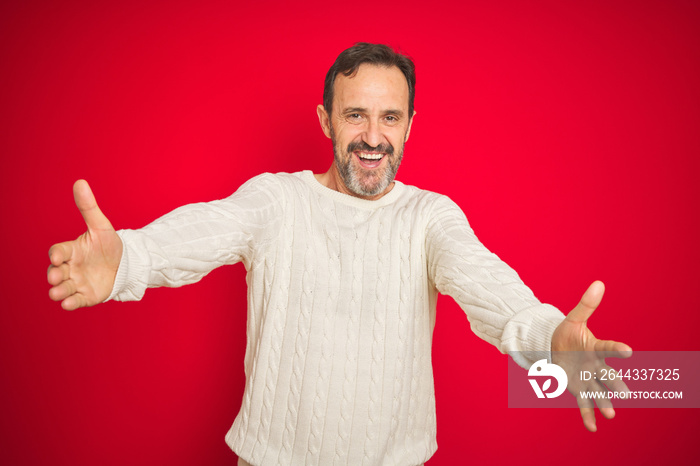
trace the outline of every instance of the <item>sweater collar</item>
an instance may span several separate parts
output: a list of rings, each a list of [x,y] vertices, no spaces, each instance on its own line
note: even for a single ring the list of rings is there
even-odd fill
[[[319,194],[332,199],[338,202],[355,207],[366,209],[376,209],[392,203],[400,197],[406,185],[397,180],[394,180],[394,185],[390,192],[376,200],[366,200],[333,190],[325,186],[318,181],[311,170],[306,170],[301,172],[301,178],[309,185],[311,189]]]

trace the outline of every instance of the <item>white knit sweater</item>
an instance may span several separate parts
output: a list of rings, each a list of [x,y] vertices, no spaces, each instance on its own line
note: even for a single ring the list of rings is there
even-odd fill
[[[196,282],[216,267],[242,261],[247,269],[248,297],[247,342],[245,360],[246,385],[241,409],[225,439],[234,452],[253,465],[415,465],[427,461],[437,449],[434,388],[430,355],[438,292],[452,296],[466,312],[474,333],[503,351],[535,351],[533,358],[547,357],[553,330],[564,317],[557,309],[538,301],[513,270],[486,249],[474,235],[462,211],[449,198],[397,182],[390,192],[375,202],[359,199],[326,188],[308,171],[291,174],[264,174],[251,179],[227,199],[181,207],[142,229],[119,231],[125,246],[111,300],[139,300],[147,287],[183,285]],[[525,366],[533,361],[519,360]]]

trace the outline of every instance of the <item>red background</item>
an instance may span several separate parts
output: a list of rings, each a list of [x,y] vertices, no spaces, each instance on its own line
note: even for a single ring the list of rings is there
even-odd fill
[[[88,178],[103,209],[116,228],[137,228],[181,204],[226,197],[248,178],[265,171],[327,170],[332,148],[318,126],[314,107],[321,102],[323,78],[338,52],[358,41],[385,42],[409,52],[417,64],[416,118],[398,179],[446,194],[462,206],[482,241],[516,269],[540,299],[569,311],[592,280],[604,280],[608,293],[589,324],[598,337],[622,340],[639,350],[700,350],[698,306],[700,122],[700,8],[695,1],[525,1],[357,2],[184,2],[4,1],[0,9],[0,210],[2,245],[0,328],[0,463],[11,465],[233,465],[236,459],[222,440],[240,406],[243,387],[245,288],[243,265],[218,269],[198,284],[174,290],[152,289],[141,303],[112,303],[68,313],[47,298],[48,246],[80,235],[84,225],[72,199],[72,182]],[[440,298],[434,344],[439,449],[430,466],[488,461],[499,463],[531,462],[684,464],[698,461],[697,410],[620,410],[614,421],[600,420],[597,434],[586,433],[576,410],[506,409],[506,358],[471,333],[463,313],[450,298]]]

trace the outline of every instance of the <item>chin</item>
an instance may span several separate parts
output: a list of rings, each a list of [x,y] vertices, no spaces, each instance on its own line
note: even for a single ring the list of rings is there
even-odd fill
[[[373,182],[363,182],[354,177],[352,187],[352,191],[362,196],[375,196],[384,192],[393,180],[387,179],[386,174],[382,174],[380,179],[375,181],[373,176]]]

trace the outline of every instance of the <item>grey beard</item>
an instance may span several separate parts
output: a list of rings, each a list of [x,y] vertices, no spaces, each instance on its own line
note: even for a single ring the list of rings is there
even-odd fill
[[[394,180],[402,160],[403,155],[404,143],[401,147],[394,155],[386,154],[385,157],[389,157],[388,163],[386,168],[382,173],[362,176],[365,170],[352,164],[352,153],[346,150],[344,160],[339,153],[342,149],[338,147],[335,140],[335,136],[331,127],[331,137],[333,145],[335,163],[344,185],[352,192],[357,195],[367,197],[375,196],[385,191],[389,185]],[[371,181],[362,183],[362,180],[366,180],[371,175]]]

